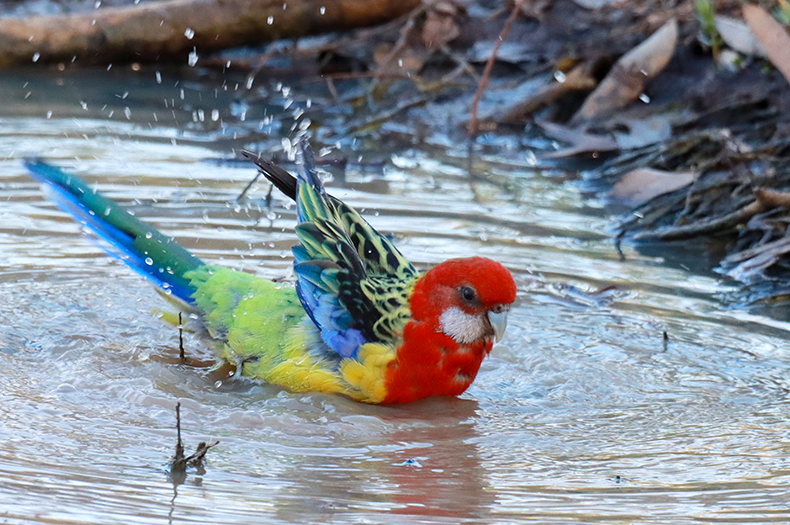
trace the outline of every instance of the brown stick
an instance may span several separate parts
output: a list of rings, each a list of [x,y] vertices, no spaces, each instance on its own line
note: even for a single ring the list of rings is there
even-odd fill
[[[632,236],[632,240],[643,241],[664,241],[689,239],[703,235],[708,235],[727,230],[747,221],[753,216],[764,211],[765,207],[758,199],[742,208],[731,213],[721,217],[687,225],[662,227],[652,231],[644,231],[636,233]]]
[[[495,45],[494,49],[485,66],[483,74],[475,94],[472,105],[471,116],[467,129],[470,137],[476,137],[478,130],[478,106],[483,93],[488,83],[493,66],[498,52],[519,12],[525,0],[517,0],[512,11],[501,32]]]
[[[194,50],[200,53],[248,44],[379,24],[404,14],[420,5],[420,0],[166,0],[142,5],[101,9],[90,13],[24,18],[0,18],[0,69],[35,61],[52,62],[78,60],[93,63],[166,59],[187,59],[188,54]]]

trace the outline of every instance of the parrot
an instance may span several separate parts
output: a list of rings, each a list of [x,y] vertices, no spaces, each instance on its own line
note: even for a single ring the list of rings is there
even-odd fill
[[[108,252],[151,281],[166,298],[193,312],[207,335],[220,343],[219,361],[233,365],[243,377],[278,385],[292,392],[316,392],[344,395],[358,402],[373,404],[407,403],[431,396],[459,396],[474,382],[482,362],[506,331],[508,313],[516,298],[517,288],[511,273],[499,262],[480,256],[449,259],[420,274],[387,237],[378,233],[355,209],[327,193],[316,170],[315,159],[306,139],[300,140],[297,176],[253,153],[243,152],[272,184],[296,202],[298,244],[292,247],[294,283],[271,280],[202,261],[169,237],[134,216],[121,205],[97,192],[76,176],[35,157],[24,162],[32,178],[43,184],[50,198],[106,244]]]

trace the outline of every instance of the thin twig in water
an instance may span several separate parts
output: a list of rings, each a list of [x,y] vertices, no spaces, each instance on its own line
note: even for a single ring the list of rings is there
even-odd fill
[[[177,442],[175,452],[170,464],[174,466],[182,461],[184,457],[184,449],[181,434],[180,402],[177,402],[176,406],[177,430]]]
[[[471,117],[468,126],[468,132],[471,138],[476,137],[478,130],[478,106],[483,93],[488,83],[494,63],[500,48],[519,12],[525,0],[517,0],[511,13],[499,35],[499,36],[491,55],[486,63],[483,74],[475,94],[472,105]]]
[[[196,469],[200,475],[206,472],[203,466],[203,459],[210,448],[217,445],[219,441],[208,444],[204,442],[200,442],[197,447],[195,453],[187,457],[184,454],[184,449],[181,437],[181,427],[180,402],[177,402],[176,406],[177,426],[177,442],[175,452],[170,462],[170,472],[171,476],[182,477],[182,483],[188,466]]]
[[[262,173],[259,170],[255,176],[247,185],[239,195],[236,199],[236,202],[239,203],[245,199],[247,194],[252,187],[257,181]]]

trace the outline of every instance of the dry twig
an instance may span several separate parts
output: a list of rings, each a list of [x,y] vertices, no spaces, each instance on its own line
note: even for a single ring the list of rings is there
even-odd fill
[[[484,71],[474,97],[472,104],[471,117],[467,128],[470,137],[475,137],[478,132],[478,108],[480,100],[490,78],[494,63],[500,48],[510,30],[513,23],[518,15],[525,0],[517,0],[511,13],[498,37],[497,41],[491,55],[485,65]]]

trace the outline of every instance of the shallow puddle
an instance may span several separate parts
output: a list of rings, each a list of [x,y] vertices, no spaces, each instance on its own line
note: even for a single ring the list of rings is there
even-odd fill
[[[38,155],[79,174],[207,260],[274,278],[288,274],[295,213],[283,196],[275,192],[271,208],[266,205],[267,183],[255,184],[242,204],[235,200],[256,172],[249,164],[228,161],[239,148],[258,149],[285,158],[281,140],[308,117],[327,124],[339,118],[315,85],[289,88],[270,80],[248,92],[245,76],[116,71],[65,75],[54,71],[22,72],[1,78],[0,167],[0,519],[5,523],[515,523],[784,523],[788,521],[788,382],[787,323],[723,306],[719,297],[732,289],[707,271],[692,272],[627,248],[622,261],[607,234],[608,219],[596,201],[583,200],[575,184],[531,168],[527,151],[492,138],[476,168],[482,177],[469,181],[464,148],[436,130],[420,144],[388,142],[377,150],[374,141],[317,131],[331,158],[343,156],[351,161],[345,171],[332,170],[331,192],[362,211],[377,230],[392,233],[403,253],[422,269],[451,257],[479,254],[498,259],[513,271],[520,291],[506,337],[485,362],[476,382],[460,399],[430,399],[404,406],[366,406],[338,396],[288,393],[269,385],[219,378],[204,368],[178,364],[178,332],[151,313],[167,305],[144,280],[107,256],[82,233],[82,228],[48,202],[22,168],[21,159]],[[180,487],[169,480],[165,467],[175,444],[175,405],[181,401],[183,436],[189,450],[200,441],[220,440],[209,453],[206,475],[190,474]],[[213,355],[206,342],[187,334],[186,352],[199,361]],[[593,293],[614,284],[613,292]]]

